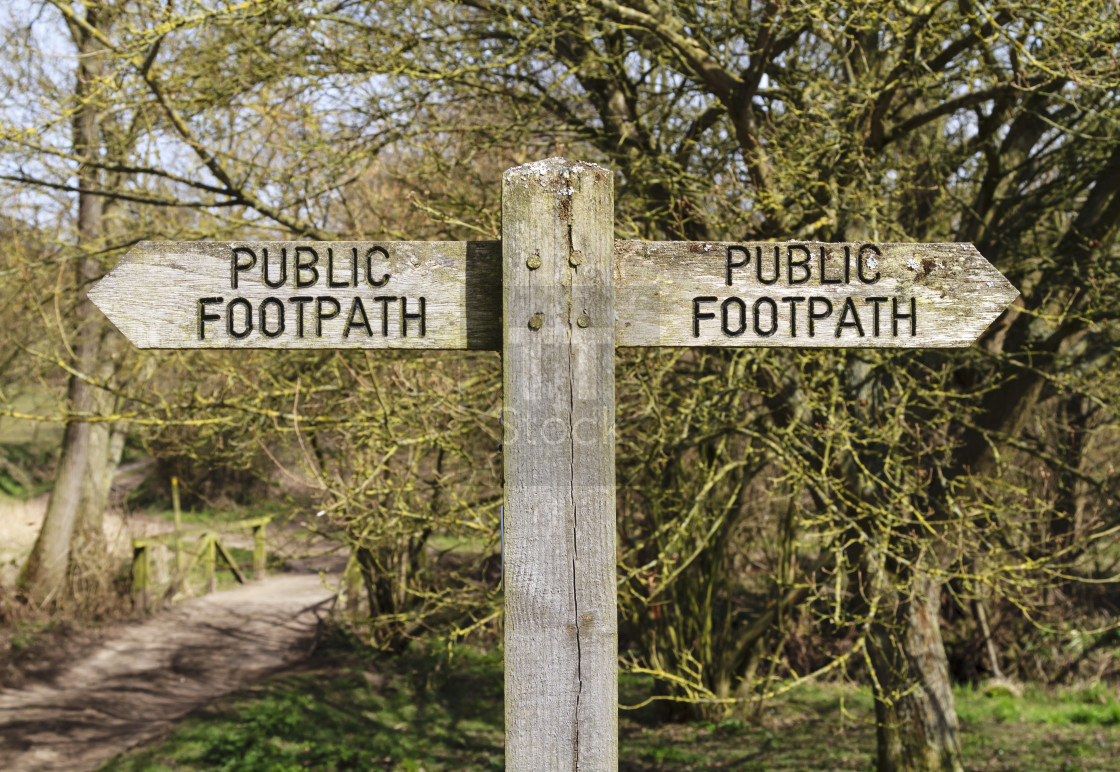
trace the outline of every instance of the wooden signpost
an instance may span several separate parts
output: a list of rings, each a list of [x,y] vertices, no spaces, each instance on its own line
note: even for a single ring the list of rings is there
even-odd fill
[[[614,241],[612,173],[599,166],[553,158],[508,170],[503,181],[502,242],[403,242],[141,243],[88,296],[134,344],[147,348],[405,348],[501,350],[503,357],[503,402],[506,769],[522,772],[617,769],[617,651],[615,558],[614,351],[616,346],[948,347],[970,345],[1019,294],[972,246],[966,244],[654,242]]]

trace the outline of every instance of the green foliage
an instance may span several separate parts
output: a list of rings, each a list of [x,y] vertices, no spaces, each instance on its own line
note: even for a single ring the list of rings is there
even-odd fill
[[[30,648],[42,634],[49,632],[57,624],[53,619],[43,622],[34,621],[32,622],[16,621],[8,636],[7,643],[10,649],[17,652]]]
[[[24,498],[37,495],[49,488],[49,474],[52,469],[61,433],[56,423],[12,418],[0,418],[0,491],[9,496]],[[20,413],[34,415],[44,409],[51,410],[51,395],[45,391],[30,389],[9,397],[13,408]]]
[[[400,657],[374,658],[337,635],[328,638],[327,650],[309,672],[273,678],[191,718],[160,744],[126,754],[103,766],[101,772],[141,772],[237,769],[246,772],[305,769],[336,770],[381,768],[391,770],[501,770],[502,695],[500,655],[457,647],[453,657],[414,650]],[[867,755],[875,742],[871,694],[835,684],[807,684],[755,712],[717,722],[673,723],[651,712],[621,715],[621,768],[643,772],[682,769],[815,770],[868,769]],[[956,692],[964,725],[963,741],[968,768],[985,772],[1012,771],[1110,770],[1120,729],[1107,720],[1081,722],[1076,711],[1089,701],[1109,698],[1099,689],[1056,693],[1033,689],[1017,701],[992,700],[968,688]],[[636,700],[654,687],[650,678],[624,676],[619,687],[625,699]]]
[[[961,720],[967,722],[996,721],[1010,723],[1026,723],[1065,726],[1073,725],[1114,726],[1120,724],[1120,704],[1114,690],[1102,684],[1084,688],[1072,688],[1052,693],[1035,686],[1028,686],[1022,698],[1007,694],[988,696],[965,686],[958,690],[958,695],[962,697],[958,711]]]
[[[412,653],[388,663],[351,649],[340,661],[321,670],[274,679],[189,723],[164,745],[110,763],[105,769],[137,772],[161,768],[184,770],[354,770],[387,767],[403,771],[501,768],[500,740],[503,726],[500,659],[494,655],[462,649],[453,660],[434,654]]]

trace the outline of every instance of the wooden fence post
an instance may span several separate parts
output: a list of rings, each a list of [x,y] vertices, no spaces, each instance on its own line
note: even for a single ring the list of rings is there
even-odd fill
[[[361,566],[356,549],[350,556],[344,575],[346,598],[346,613],[352,617],[356,617],[360,610],[361,594],[363,587]]]
[[[172,476],[171,482],[175,537],[174,540],[175,564],[177,572],[182,571],[183,566],[182,553],[182,547],[180,535],[181,529],[181,505],[179,483],[177,476]]]
[[[151,580],[150,561],[150,553],[147,543],[134,541],[133,546],[132,576],[134,603],[134,608],[143,611],[148,609],[150,604],[150,584]]]
[[[615,556],[613,189],[611,172],[598,166],[554,158],[511,169],[504,174],[502,196],[504,501],[505,675],[506,769],[515,772],[617,770],[617,638]]]
[[[253,567],[254,572],[253,575],[254,580],[260,580],[266,578],[267,558],[266,536],[265,532],[266,522],[262,522],[253,528],[254,542]]]
[[[216,567],[217,559],[217,534],[213,532],[209,532],[203,537],[204,541],[203,549],[205,550],[205,567],[207,575],[207,592],[212,593],[216,591],[217,587]]]

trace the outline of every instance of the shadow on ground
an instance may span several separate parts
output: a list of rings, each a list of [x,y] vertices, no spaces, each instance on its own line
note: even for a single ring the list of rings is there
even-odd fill
[[[56,670],[46,679],[0,693],[0,768],[8,772],[71,771],[91,770],[121,751],[164,733],[177,721],[200,706],[305,658],[313,645],[334,594],[316,574],[278,576],[193,600],[120,628],[82,658]]]

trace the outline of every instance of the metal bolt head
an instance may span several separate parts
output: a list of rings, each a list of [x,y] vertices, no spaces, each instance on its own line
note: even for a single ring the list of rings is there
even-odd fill
[[[569,263],[573,266],[577,266],[581,264],[583,260],[583,253],[577,250],[573,250],[569,256]]]
[[[533,254],[526,260],[526,264],[529,269],[532,270],[538,269],[542,265],[539,255]]]
[[[581,328],[587,328],[590,324],[590,319],[589,315],[584,311],[577,319],[577,325]]]
[[[543,314],[538,312],[529,318],[528,327],[533,330],[539,330],[543,324]]]

